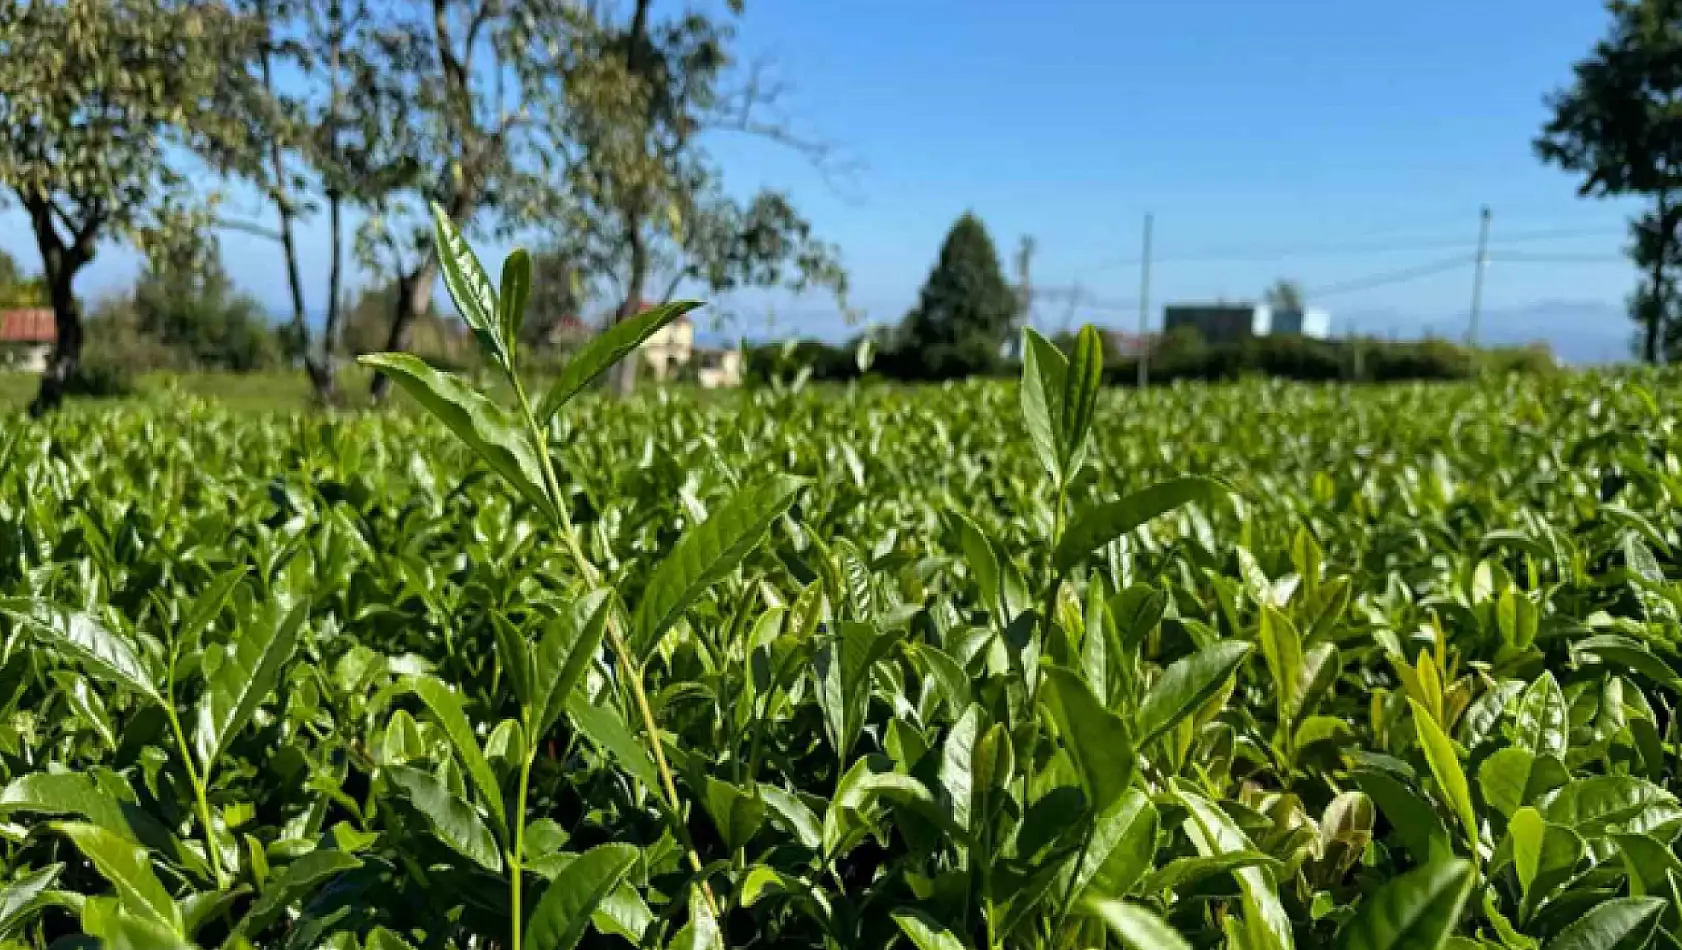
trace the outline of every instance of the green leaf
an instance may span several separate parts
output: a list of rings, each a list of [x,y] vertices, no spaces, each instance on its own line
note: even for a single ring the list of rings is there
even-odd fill
[[[459,377],[434,369],[418,358],[401,352],[364,355],[358,361],[387,374],[527,499],[550,517],[558,517],[558,500],[549,499],[539,457],[515,418]]]
[[[691,887],[689,904],[690,920],[672,941],[668,950],[727,950],[717,919],[698,887]]]
[[[1610,832],[1643,833],[1682,818],[1682,809],[1675,796],[1663,788],[1631,776],[1611,775],[1576,778],[1545,798],[1541,806],[1544,818],[1550,823],[1566,827],[1585,837],[1596,837]]]
[[[1005,591],[997,553],[986,533],[967,516],[957,512],[953,519],[958,528],[959,542],[963,557],[971,578],[977,585],[987,607],[1001,617],[1005,609]]]
[[[437,777],[411,766],[386,766],[385,773],[395,785],[405,793],[415,807],[426,819],[441,841],[459,854],[493,873],[502,871],[502,860],[491,832],[468,802],[454,796]]]
[[[500,611],[493,611],[490,615],[498,659],[517,700],[525,707],[535,704],[532,667],[533,663],[533,652],[523,633]]]
[[[616,598],[607,590],[589,593],[570,609],[564,609],[548,622],[533,654],[532,677],[534,726],[533,741],[545,736],[565,712],[577,686],[599,653]]]
[[[598,908],[617,888],[638,860],[639,849],[629,844],[604,844],[585,852],[560,871],[543,894],[527,923],[525,943],[526,950],[571,950],[578,945]]]
[[[593,704],[581,693],[574,692],[568,702],[567,713],[575,728],[599,749],[608,754],[623,769],[650,789],[661,788],[656,767],[647,749],[625,723],[617,710],[610,706]]]
[[[78,822],[54,822],[50,827],[70,839],[95,868],[116,890],[123,908],[138,917],[160,924],[178,937],[182,932],[182,920],[179,909],[151,868],[147,849],[95,825]]]
[[[1585,915],[1568,925],[1544,945],[1544,950],[1638,950],[1646,946],[1658,924],[1659,916],[1668,903],[1661,897],[1630,897],[1609,900],[1597,905]]]
[[[1059,445],[1065,470],[1071,478],[1078,470],[1082,462],[1088,435],[1091,430],[1098,396],[1102,386],[1103,350],[1102,338],[1094,327],[1085,324],[1079,332],[1072,355],[1066,365],[1065,386],[1060,400],[1062,405]]]
[[[987,789],[974,775],[975,753],[985,725],[985,711],[978,705],[970,705],[948,731],[942,745],[937,779],[950,800],[954,824],[966,831],[973,830],[980,813],[981,800]]]
[[[1123,536],[1159,516],[1194,502],[1215,503],[1227,497],[1232,492],[1223,482],[1200,476],[1186,476],[1158,483],[1114,501],[1080,513],[1072,519],[1053,555],[1053,566],[1060,572],[1067,572],[1087,556],[1115,539]]]
[[[654,571],[644,591],[632,624],[631,646],[640,664],[657,646],[662,635],[680,619],[685,609],[714,583],[730,573],[756,547],[771,525],[789,509],[805,482],[795,477],[779,476],[741,490],[702,523],[689,529]]]
[[[1371,769],[1357,769],[1351,774],[1356,783],[1374,802],[1387,819],[1396,836],[1419,863],[1427,862],[1436,853],[1449,847],[1448,833],[1433,807],[1416,792],[1389,774]]]
[[[1568,750],[1569,709],[1562,692],[1551,673],[1545,672],[1529,685],[1518,699],[1513,739],[1515,746],[1526,750],[1537,756],[1551,755],[1562,760],[1566,757]]]
[[[235,927],[234,933],[254,938],[297,902],[311,895],[322,882],[343,873],[361,867],[362,861],[342,851],[321,849],[299,857],[268,882],[257,899]]]
[[[545,423],[563,406],[593,380],[672,321],[703,305],[695,301],[677,301],[653,308],[615,323],[589,340],[566,364],[541,403],[538,415],[539,421]]]
[[[309,613],[310,602],[306,599],[294,604],[280,601],[268,603],[239,628],[219,664],[208,678],[205,693],[199,703],[193,747],[204,775],[208,776],[234,736],[248,724],[260,704],[275,690],[282,670],[296,649],[299,633]]]
[[[1430,769],[1449,805],[1460,821],[1471,847],[1475,850],[1479,833],[1479,826],[1468,783],[1453,745],[1431,716],[1430,712],[1413,699],[1409,699],[1419,742]]]
[[[1022,332],[1024,341],[1022,379],[1020,394],[1021,406],[1031,442],[1047,473],[1055,484],[1062,484],[1067,474],[1063,468],[1062,434],[1064,430],[1063,400],[1067,389],[1067,358],[1052,344],[1031,327],[1025,327]]]
[[[8,883],[0,891],[0,936],[7,936],[16,932],[19,927],[33,918],[39,911],[53,902],[47,897],[47,892],[63,869],[64,864],[54,863],[43,867]]]
[[[1334,950],[1440,950],[1454,931],[1472,889],[1476,874],[1469,860],[1442,860],[1416,869],[1393,879],[1362,900],[1353,917],[1338,933]]]
[[[1621,834],[1613,836],[1624,862],[1630,883],[1631,896],[1640,897],[1655,894],[1664,897],[1671,875],[1682,881],[1682,863],[1666,844],[1647,834]]]
[[[1594,658],[1603,663],[1627,669],[1640,675],[1678,695],[1682,695],[1682,679],[1664,659],[1640,645],[1625,638],[1613,636],[1599,636],[1584,639],[1573,644],[1572,649],[1575,654]]]
[[[436,251],[445,285],[458,311],[479,342],[482,351],[505,371],[511,366],[499,316],[499,304],[487,272],[472,249],[443,208],[432,202]]]
[[[848,622],[840,624],[836,634],[826,640],[813,656],[813,669],[818,703],[824,715],[824,724],[839,761],[845,763],[864,723],[870,697],[871,669],[895,641],[867,623]]]
[[[12,602],[7,604],[5,612],[43,637],[47,643],[73,658],[93,677],[119,685],[159,705],[164,701],[154,682],[154,676],[142,660],[134,645],[89,614],[42,602]],[[27,610],[10,609],[13,603],[28,606]]]
[[[901,908],[893,911],[891,915],[902,931],[918,950],[967,950],[967,946],[960,936],[944,924],[922,911],[914,908]]]
[[[1543,818],[1534,807],[1521,807],[1510,816],[1507,833],[1512,842],[1512,851],[1516,873],[1520,883],[1522,895],[1527,898],[1540,867],[1546,828]]]
[[[1139,708],[1135,722],[1140,735],[1139,745],[1142,749],[1201,707],[1216,692],[1251,653],[1251,645],[1237,641],[1223,641],[1203,648],[1169,665],[1147,693]]]
[[[1046,679],[1044,695],[1065,747],[1074,763],[1090,808],[1096,815],[1105,812],[1131,785],[1135,764],[1135,752],[1128,738],[1130,730],[1122,717],[1106,709],[1076,672],[1048,663],[1041,666]]]
[[[1152,872],[1139,883],[1139,891],[1143,894],[1156,894],[1166,891],[1174,891],[1215,875],[1226,875],[1245,868],[1262,868],[1274,872],[1283,869],[1278,861],[1266,854],[1252,850],[1240,850],[1218,854],[1177,857]]]
[[[1082,907],[1083,911],[1101,920],[1112,936],[1127,950],[1190,950],[1190,944],[1164,920],[1145,908],[1118,900],[1103,899],[1089,901]]]
[[[1570,777],[1563,764],[1550,756],[1537,759],[1531,752],[1515,747],[1505,747],[1490,755],[1479,768],[1478,779],[1484,800],[1504,816],[1510,816],[1518,809],[1533,802],[1542,794],[1566,783]]]
[[[1300,633],[1285,615],[1269,604],[1261,607],[1257,636],[1264,660],[1271,676],[1280,720],[1287,723],[1293,722],[1304,700],[1307,685],[1304,681],[1305,660]]]
[[[515,248],[504,261],[501,273],[501,295],[499,303],[499,318],[501,336],[511,355],[517,346],[531,286],[532,268],[530,254],[523,248]]]
[[[1240,886],[1244,911],[1244,931],[1251,946],[1260,950],[1290,950],[1293,944],[1290,920],[1279,898],[1274,878],[1268,869],[1251,866],[1233,872]],[[1194,847],[1200,854],[1208,856],[1257,851],[1252,842],[1221,809],[1201,796],[1181,787],[1177,796],[1188,812],[1185,828]]]
[[[425,676],[408,679],[409,688],[423,701],[448,737],[491,816],[494,830],[501,839],[507,840],[507,820],[500,784],[478,744],[474,731],[463,710],[460,699],[451,688],[435,677]]]
[[[196,637],[216,620],[233,592],[249,573],[248,567],[242,564],[215,577],[200,593],[188,609],[176,630],[177,639]]]
[[[912,654],[924,667],[926,672],[939,687],[952,715],[960,715],[971,703],[970,678],[962,666],[948,654],[926,643],[917,643],[912,648]]]
[[[758,787],[761,800],[783,820],[802,846],[815,851],[822,848],[822,827],[813,811],[792,792],[762,782]]]
[[[101,789],[87,774],[67,772],[35,772],[15,779],[0,790],[0,816],[9,816],[16,812],[55,815],[75,815],[118,836],[139,843],[120,802]]]
[[[730,783],[707,776],[703,780],[702,802],[726,846],[732,851],[744,847],[765,821],[766,806],[756,795],[748,794]]]
[[[1085,854],[1075,870],[1073,885],[1075,895],[1111,898],[1123,897],[1155,863],[1158,813],[1148,796],[1136,788],[1130,788],[1096,820]]]

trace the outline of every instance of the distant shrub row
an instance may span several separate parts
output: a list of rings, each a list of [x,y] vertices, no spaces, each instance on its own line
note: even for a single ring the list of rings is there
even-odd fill
[[[1558,369],[1552,352],[1545,345],[1473,349],[1442,340],[1391,341],[1370,339],[1320,340],[1302,337],[1258,337],[1227,344],[1207,344],[1194,335],[1174,334],[1164,340],[1151,355],[1148,371],[1151,384],[1165,384],[1177,381],[1224,381],[1257,376],[1306,381],[1340,380],[1382,382],[1468,379],[1480,373],[1548,373]],[[861,378],[855,344],[833,345],[812,339],[794,343],[757,346],[747,350],[746,369],[749,380],[765,382],[775,377],[790,378],[807,368],[813,381],[846,381]],[[928,379],[914,353],[889,352],[879,353],[869,367],[870,376],[901,381],[922,381]],[[1105,380],[1112,385],[1134,386],[1137,379],[1137,360],[1126,355],[1106,358]]]

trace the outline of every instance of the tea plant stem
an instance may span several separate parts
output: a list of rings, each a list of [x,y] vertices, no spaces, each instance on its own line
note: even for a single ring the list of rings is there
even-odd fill
[[[513,845],[508,858],[511,870],[510,883],[512,950],[523,950],[523,853],[526,824],[525,818],[530,786],[530,775],[535,756],[535,744],[528,739],[527,745],[532,747],[525,750],[517,791],[515,817],[513,831]],[[530,726],[528,721],[526,732],[530,733]]]
[[[675,831],[685,844],[689,861],[697,875],[702,874],[704,866],[681,818],[680,800],[672,773],[663,751],[655,718],[644,689],[642,668],[624,640],[615,616],[610,612],[606,626],[606,631],[613,649],[624,666],[627,680],[647,737],[647,744],[655,760]],[[557,522],[570,555],[588,584],[593,587],[601,583],[600,573],[586,556],[570,518],[562,504],[560,487],[549,452],[546,432],[538,423],[523,385],[516,373],[510,375],[518,403],[532,439],[548,494],[554,507]],[[699,884],[711,911],[718,917],[718,908],[709,884],[703,879]]]
[[[219,858],[205,786],[192,762],[191,750],[174,706],[173,687],[172,682],[164,707],[178,745],[187,774],[194,791],[198,813],[204,832],[207,859],[219,889],[225,889],[228,883]]]

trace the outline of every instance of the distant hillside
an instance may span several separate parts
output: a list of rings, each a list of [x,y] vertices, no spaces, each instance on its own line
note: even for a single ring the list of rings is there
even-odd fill
[[[1484,313],[1480,335],[1483,343],[1497,345],[1517,345],[1545,341],[1564,362],[1574,365],[1591,365],[1622,362],[1631,359],[1631,342],[1634,326],[1624,308],[1596,301],[1544,301],[1523,306],[1487,309]],[[1428,316],[1395,310],[1371,310],[1338,315],[1338,320],[1350,319],[1364,331],[1380,335],[1417,336],[1429,332],[1437,336],[1458,339],[1464,332],[1465,314]]]

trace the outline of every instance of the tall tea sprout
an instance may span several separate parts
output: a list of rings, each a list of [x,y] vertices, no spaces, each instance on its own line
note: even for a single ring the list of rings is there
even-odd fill
[[[362,362],[389,376],[517,490],[553,525],[590,593],[578,602],[574,622],[555,625],[535,640],[526,631],[499,630],[496,647],[520,709],[524,744],[511,813],[503,815],[503,792],[454,694],[436,680],[418,680],[414,688],[451,738],[488,811],[502,860],[479,862],[487,866],[506,864],[513,913],[511,947],[522,948],[523,929],[544,946],[558,919],[583,920],[590,915],[579,903],[599,904],[634,864],[636,850],[627,846],[595,861],[596,881],[556,879],[525,923],[521,920],[527,804],[532,766],[543,735],[564,715],[570,697],[605,639],[616,655],[630,700],[642,720],[643,740],[656,766],[662,810],[696,874],[705,913],[718,913],[699,855],[681,818],[683,808],[643,680],[644,664],[694,601],[745,558],[793,502],[803,482],[786,476],[744,487],[706,521],[691,528],[656,568],[635,610],[623,618],[613,591],[603,587],[601,571],[590,561],[571,517],[547,440],[554,415],[592,381],[666,325],[700,304],[674,301],[612,326],[581,348],[535,404],[521,375],[520,329],[531,284],[531,261],[525,250],[515,250],[503,264],[499,290],[442,209],[433,208],[445,286],[485,356],[512,389],[514,406],[506,406],[465,379],[433,368],[411,354],[385,353],[362,357]]]

